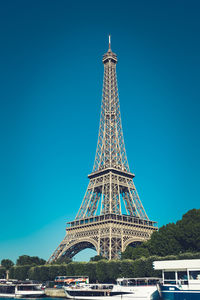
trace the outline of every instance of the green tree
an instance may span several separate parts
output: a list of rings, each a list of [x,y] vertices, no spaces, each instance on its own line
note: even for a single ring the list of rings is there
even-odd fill
[[[143,257],[149,257],[149,252],[148,247],[147,249],[145,242],[144,244],[140,246],[136,246],[133,251],[132,256],[133,261],[135,259],[137,259]]]
[[[101,283],[108,282],[109,278],[108,277],[108,262],[105,260],[101,260],[96,263],[96,273],[98,282],[103,282]]]
[[[74,262],[67,264],[66,267],[66,272],[67,276],[74,276],[75,275],[74,266]]]
[[[75,276],[79,276],[84,275],[82,276],[86,275],[86,267],[85,269],[86,263],[84,262],[75,262],[74,265],[74,274]]]
[[[124,252],[121,253],[121,258],[122,260],[127,259],[132,259],[132,256],[134,249],[132,246],[127,246],[127,247]]]
[[[181,246],[177,238],[177,227],[174,223],[170,223],[165,226],[161,227],[158,232],[154,232],[151,237],[151,238],[146,244],[147,247],[149,251],[150,255],[155,255],[164,256],[172,254],[176,254],[180,253],[181,249]]]
[[[108,261],[107,266],[107,274],[109,282],[113,282],[114,283],[119,276],[119,275],[121,272],[121,262],[119,260],[115,261],[111,260],[112,261]]]
[[[6,278],[6,269],[4,267],[0,267],[0,278]]]
[[[130,246],[122,253],[121,258],[124,259],[136,259],[142,257],[148,257],[153,255],[157,255],[162,257],[169,255],[178,255],[182,253],[188,252],[188,251],[192,253],[200,251],[200,209],[192,209],[183,215],[182,219],[176,222],[176,224],[170,223],[166,225],[161,227],[158,231],[153,233],[150,240],[134,248],[130,247]]]
[[[181,245],[181,251],[183,252],[188,251],[195,252],[200,251],[200,209],[193,209],[184,214],[181,220],[176,223],[177,229],[177,238],[179,242]]]
[[[122,260],[121,263],[121,271],[119,275],[119,277],[123,277],[127,278],[134,277],[134,261],[129,259],[129,261],[127,258],[126,260]]]
[[[89,281],[95,283],[96,283],[97,278],[96,271],[96,262],[88,262],[90,263],[86,263],[85,268],[85,276],[86,274],[89,278]]]
[[[57,277],[55,276],[64,275],[60,273],[60,265],[53,265],[49,267],[49,275],[48,273],[50,280],[53,280]]]
[[[148,248],[147,248],[145,243],[141,245],[137,245],[136,247],[128,246],[124,252],[122,253],[121,258],[124,259],[137,259],[141,257],[147,257],[149,256],[149,252]]]
[[[25,255],[21,255],[23,256],[19,256],[19,258],[17,260],[16,264],[17,266],[32,265],[43,265],[47,262],[45,260],[40,258],[36,256],[30,257],[32,256]]]
[[[9,273],[9,277],[15,279],[22,280],[26,280],[28,277],[28,273],[31,266],[27,265],[25,266],[14,266],[10,268]]]
[[[104,257],[100,255],[96,255],[96,256],[90,258],[91,263],[92,262],[97,261],[103,260],[102,259],[106,260],[105,259]]]
[[[200,228],[200,209],[192,209],[183,215],[182,219],[175,224],[174,223],[170,224],[170,223],[165,226],[161,227],[158,232],[154,232],[151,237],[151,238],[147,243],[147,245],[150,255],[158,255],[163,256],[182,253],[189,251],[192,252],[196,252],[200,251],[200,234],[199,236]]]
[[[8,270],[15,264],[9,259],[4,259],[1,261],[1,265],[7,270]]]
[[[33,280],[44,281],[54,280],[56,278],[51,277],[52,274],[50,274],[49,270],[51,267],[52,266],[43,265],[41,266],[33,266],[29,269],[28,274],[29,279]]]
[[[67,270],[66,269],[66,264],[63,264],[59,266],[59,275],[61,275],[66,276],[67,272],[66,274]]]
[[[146,274],[145,265],[146,259],[142,257],[143,258],[137,259],[134,261],[134,277],[143,277],[147,276]]]
[[[49,271],[50,267],[48,266],[43,265],[41,266],[35,267],[36,269],[36,273],[37,271],[39,276],[38,280],[43,281],[45,281],[54,280],[55,278],[49,276]]]

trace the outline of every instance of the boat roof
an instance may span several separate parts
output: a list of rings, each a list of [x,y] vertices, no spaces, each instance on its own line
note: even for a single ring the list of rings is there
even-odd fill
[[[155,261],[153,262],[153,266],[155,270],[178,270],[195,269],[200,269],[200,259],[192,259],[190,260],[175,260],[159,261]]]

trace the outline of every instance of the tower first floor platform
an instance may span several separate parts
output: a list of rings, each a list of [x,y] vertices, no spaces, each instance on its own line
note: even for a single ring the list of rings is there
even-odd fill
[[[140,243],[148,240],[153,232],[158,230],[156,222],[145,220],[139,218],[126,215],[119,215],[111,213],[113,214],[108,214],[82,219],[67,223],[66,236],[49,260],[49,262],[56,260],[62,256],[66,256],[71,258],[83,249],[90,248],[96,250],[98,255],[103,256],[108,259],[119,259],[121,254],[129,244]]]

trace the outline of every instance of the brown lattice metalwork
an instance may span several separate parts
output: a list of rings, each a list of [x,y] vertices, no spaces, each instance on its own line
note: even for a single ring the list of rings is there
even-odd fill
[[[135,242],[141,242],[149,239],[153,231],[158,230],[154,222],[150,221],[145,211],[136,189],[133,181],[134,175],[130,171],[126,154],[121,120],[116,71],[117,57],[112,51],[109,36],[109,50],[103,55],[104,73],[103,90],[99,131],[97,147],[93,170],[89,176],[89,184],[79,210],[74,221],[67,224],[66,235],[64,239],[49,259],[50,262],[64,255],[71,257],[83,249],[88,248],[96,249],[97,253],[102,255],[110,259],[115,258],[119,258],[121,251],[125,250],[128,244]]]

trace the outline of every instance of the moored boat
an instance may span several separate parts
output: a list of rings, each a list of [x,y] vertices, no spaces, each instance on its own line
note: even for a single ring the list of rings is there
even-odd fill
[[[99,300],[103,298],[105,300],[118,300],[122,299],[127,300],[156,300],[160,297],[157,290],[156,283],[160,280],[157,278],[117,278],[117,284],[87,284],[76,286],[68,286],[63,287],[67,298],[78,300],[87,300],[85,299]]]
[[[45,293],[43,289],[42,291],[41,284],[26,283],[15,281],[7,281],[3,282],[4,281],[0,282],[0,297],[7,298],[27,298],[31,297],[32,298],[42,297],[46,294]]]
[[[158,289],[163,300],[195,300],[200,299],[200,259],[193,259],[189,260],[179,260],[159,261],[155,261],[153,264],[155,270],[162,270],[162,282],[158,285]]]

